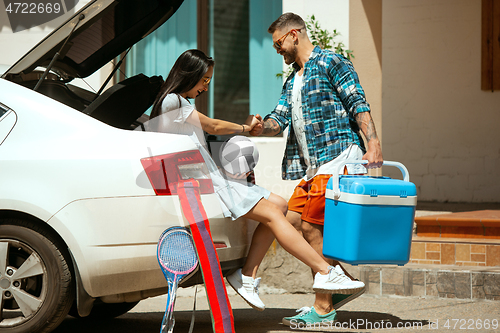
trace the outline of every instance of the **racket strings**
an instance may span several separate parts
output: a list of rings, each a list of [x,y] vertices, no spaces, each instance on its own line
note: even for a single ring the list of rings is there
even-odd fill
[[[160,241],[158,254],[159,260],[163,266],[165,268],[173,272],[179,273],[191,270],[198,264],[198,260],[194,246],[189,234],[185,232],[176,231],[165,235]]]

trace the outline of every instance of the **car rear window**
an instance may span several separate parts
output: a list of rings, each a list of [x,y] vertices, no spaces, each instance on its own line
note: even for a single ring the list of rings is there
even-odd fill
[[[7,108],[0,104],[0,119],[8,112],[8,108]]]

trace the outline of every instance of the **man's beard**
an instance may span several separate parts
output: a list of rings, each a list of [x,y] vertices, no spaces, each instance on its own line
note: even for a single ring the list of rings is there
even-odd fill
[[[289,51],[285,51],[283,54],[283,57],[286,64],[289,65],[295,62],[295,61],[297,54],[297,50],[295,46],[294,47],[293,49]]]

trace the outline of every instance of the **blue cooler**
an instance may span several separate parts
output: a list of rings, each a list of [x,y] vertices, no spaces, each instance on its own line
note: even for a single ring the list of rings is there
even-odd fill
[[[405,166],[397,162],[384,161],[384,165],[395,166],[399,168],[403,174],[403,180],[392,179],[388,177],[354,176],[348,175],[331,177],[328,183],[326,193],[323,251],[325,257],[355,265],[362,264],[391,264],[404,265],[409,261],[414,218],[417,199],[415,185],[409,181],[409,175]],[[344,161],[339,165],[338,172],[347,164],[366,164],[367,161]]]

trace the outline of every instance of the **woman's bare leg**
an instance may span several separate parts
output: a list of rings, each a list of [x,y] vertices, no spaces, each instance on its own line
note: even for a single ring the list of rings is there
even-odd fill
[[[242,269],[242,274],[246,276],[250,276],[256,278],[258,268],[272,243],[274,241],[275,237],[271,230],[266,226],[264,224],[260,223],[255,230],[253,235],[251,244],[247,258],[245,263]]]
[[[258,280],[255,280],[255,273],[268,248],[272,241],[268,229],[272,232],[283,248],[298,259],[307,264],[310,268],[319,273],[315,275],[314,279],[313,290],[329,294],[335,291],[342,293],[361,290],[365,285],[361,282],[354,282],[341,273],[331,270],[328,264],[309,244],[295,228],[288,221],[285,217],[284,211],[279,209],[277,205],[266,199],[262,199],[244,216],[261,223],[257,229],[253,239],[250,252],[245,265],[247,270],[247,274],[243,273],[243,270],[237,270],[226,278],[228,282],[244,300],[254,308],[261,311],[266,307],[259,297],[258,292]],[[267,244],[258,242],[262,238]]]
[[[290,224],[281,210],[273,203],[266,199],[262,199],[244,216],[259,222],[270,229],[280,244],[285,250],[317,272],[324,274],[328,274],[329,270],[329,265],[307,242],[294,227]],[[254,266],[258,255],[252,254],[251,260]],[[266,252],[268,248],[257,243],[252,247],[265,247]],[[261,255],[261,252],[254,250],[257,254]]]
[[[256,278],[257,271],[259,266],[275,238],[274,234],[267,226],[262,223],[260,223],[256,229],[252,237],[252,240],[246,262],[242,269],[242,275],[249,276]],[[279,196],[273,193],[272,192],[268,200],[269,201],[275,204],[280,211],[282,211],[283,215],[286,215],[287,211],[287,202]]]

